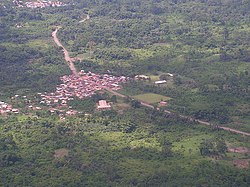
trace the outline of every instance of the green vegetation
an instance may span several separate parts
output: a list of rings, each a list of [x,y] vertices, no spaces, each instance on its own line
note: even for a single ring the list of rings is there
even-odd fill
[[[159,103],[161,101],[167,101],[171,99],[171,98],[157,94],[151,93],[145,93],[147,94],[142,94],[133,96],[133,98],[134,98],[138,100],[146,102],[151,104],[155,103]]]
[[[79,117],[69,117],[64,121],[56,121],[53,117],[25,118],[10,117],[0,120],[1,126],[0,162],[1,168],[1,186],[11,185],[16,186],[73,186],[77,185],[100,186],[142,186],[146,185],[191,186],[199,185],[218,186],[230,186],[236,182],[238,186],[247,186],[249,182],[249,169],[238,169],[233,165],[232,161],[239,158],[244,159],[249,158],[249,154],[243,155],[239,153],[232,155],[223,151],[223,156],[218,159],[200,153],[199,149],[203,146],[204,142],[212,142],[223,136],[225,141],[233,146],[240,146],[249,148],[249,138],[236,135],[223,131],[216,131],[208,128],[200,127],[195,124],[172,117],[168,117],[163,114],[153,110],[140,108],[125,110],[123,114],[101,115],[97,113],[91,116]]]
[[[1,0],[0,8],[0,101],[5,101],[22,110],[20,115],[0,115],[0,186],[226,186],[250,186],[249,166],[250,152],[240,153],[228,152],[228,147],[250,149],[249,137],[232,133],[218,129],[216,125],[223,125],[250,133],[250,81],[250,2],[246,0],[97,0],[60,0],[68,6],[33,9],[13,7],[13,3],[8,0]],[[47,108],[35,111],[28,110],[27,105],[38,102],[37,92],[51,92],[60,82],[60,76],[71,73],[61,51],[52,40],[51,33],[55,26],[60,26],[58,37],[69,51],[71,56],[78,58],[75,64],[78,70],[82,69],[96,73],[106,73],[133,77],[137,75],[149,75],[150,80],[130,81],[123,85],[123,89],[118,91],[130,97],[122,98],[105,93],[99,93],[85,100],[76,99],[69,103],[71,107],[83,113],[62,120],[57,113],[51,115]],[[136,99],[154,104],[162,100],[168,100],[168,105],[164,108],[174,112],[170,114],[143,107]],[[112,103],[113,110],[96,112],[95,105],[100,98]],[[192,118],[208,121],[215,125],[209,127],[199,126]],[[153,83],[157,80],[167,80],[167,84],[158,86]],[[88,14],[91,18],[85,22],[79,23]],[[179,117],[177,114],[189,116],[191,120]],[[22,95],[17,99],[11,99],[15,94]],[[24,95],[29,96],[27,100],[22,99]],[[245,165],[237,164],[244,161]]]

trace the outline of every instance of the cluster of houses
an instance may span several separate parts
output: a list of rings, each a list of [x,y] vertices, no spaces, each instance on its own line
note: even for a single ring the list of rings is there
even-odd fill
[[[17,114],[19,113],[19,110],[11,107],[13,106],[11,105],[10,105],[4,102],[0,101],[0,114],[14,113]]]
[[[64,2],[56,1],[39,1],[39,0],[35,2],[24,2],[20,0],[14,0],[13,3],[18,7],[36,8],[54,7],[66,6],[66,4],[62,3]]]
[[[82,113],[72,109],[72,108],[68,103],[76,97],[80,99],[84,99],[85,98],[90,97],[96,93],[96,91],[105,89],[116,90],[121,89],[120,84],[128,81],[129,79],[128,77],[120,76],[116,76],[105,74],[101,75],[90,72],[85,73],[83,70],[79,72],[79,76],[73,75],[66,75],[61,78],[62,84],[58,85],[55,92],[50,93],[44,92],[46,93],[38,93],[40,105],[48,106],[51,114],[58,114],[61,119],[65,119],[65,116],[72,116],[78,114]],[[27,105],[26,109],[33,110],[42,110],[44,107],[35,106],[35,103],[28,99],[27,96],[23,96],[15,95],[10,99],[14,100],[18,98],[22,98]],[[4,102],[0,101],[0,114],[14,113],[17,114],[19,113],[19,110],[14,108],[10,105]],[[97,110],[106,110],[111,109],[111,105],[105,100],[100,100],[97,104]]]
[[[133,78],[135,78],[135,80],[145,80],[143,81],[147,80],[150,80],[150,77],[146,75],[137,75]],[[163,79],[164,80],[160,80],[153,82],[156,84],[154,85],[159,85],[167,83],[167,80]],[[169,78],[173,78],[174,76],[174,74],[168,73],[165,75],[169,77]]]
[[[82,112],[78,112],[80,111],[69,109],[71,110],[64,110],[56,108],[50,108],[50,110],[49,110],[51,114],[58,114],[61,120],[65,120],[65,117],[68,116],[74,116],[78,114],[82,114]]]
[[[56,87],[56,91],[52,93],[43,93],[45,94],[39,93],[39,94],[41,98],[40,104],[44,104],[48,106],[55,106],[53,105],[62,106],[67,106],[69,101],[74,100],[74,96],[80,99],[84,99],[85,98],[90,97],[96,93],[96,91],[106,89],[118,90],[121,89],[120,83],[122,83],[126,82],[129,78],[122,76],[118,77],[106,74],[102,75],[91,73],[93,72],[89,72],[85,73],[82,69],[79,73],[79,76],[73,75],[66,75],[60,78],[63,83]]]
[[[93,96],[97,91],[106,89],[111,90],[117,90],[121,89],[121,83],[127,82],[130,78],[123,76],[115,76],[107,74],[97,74],[90,72],[85,72],[81,70],[78,75],[66,75],[60,78],[62,83],[56,87],[56,91],[51,93],[38,93],[40,99],[39,100],[40,104],[45,105],[43,106],[48,106],[51,113],[59,114],[61,119],[65,119],[65,116],[71,116],[81,113],[75,110],[72,110],[72,107],[67,104],[75,98],[82,99]],[[0,114],[14,113],[17,114],[19,113],[19,110],[14,108],[10,105],[4,102],[0,101]],[[110,104],[105,100],[100,100],[97,104],[97,110],[107,110],[112,108]],[[29,103],[28,109],[33,110],[40,110],[43,108],[36,106],[32,105],[30,100],[25,96],[23,96],[26,103]],[[136,75],[135,79],[146,80],[150,78],[145,75]],[[159,103],[159,106],[166,106],[168,103],[163,101]],[[160,81],[156,81],[155,84],[160,84],[165,83],[165,79]],[[11,98],[14,99],[20,97],[18,94]],[[171,73],[167,76],[173,76]]]

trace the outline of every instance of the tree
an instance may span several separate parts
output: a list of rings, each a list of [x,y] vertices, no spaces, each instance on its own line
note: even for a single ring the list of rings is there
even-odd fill
[[[134,122],[128,121],[130,122],[127,122],[123,128],[123,132],[127,133],[131,133],[131,132],[135,131],[136,127],[137,128],[136,124],[132,123]]]
[[[208,156],[223,156],[225,155],[227,150],[227,146],[224,140],[220,138],[214,138],[212,139],[207,139],[202,142],[201,143],[199,147],[201,155]]]
[[[117,102],[117,98],[116,95],[112,95],[110,100],[112,101],[110,102],[116,103]]]
[[[17,147],[16,143],[13,138],[13,135],[9,135],[11,134],[7,135],[6,137],[0,138],[0,150],[15,150]]]
[[[162,153],[164,157],[169,157],[173,156],[172,147],[173,147],[171,142],[167,140],[164,140],[162,143]]]
[[[224,140],[222,139],[218,139],[216,143],[216,147],[217,151],[220,155],[225,155],[227,151],[227,149],[228,149],[226,144]]]
[[[8,166],[12,165],[21,160],[21,157],[14,153],[8,153],[4,154],[1,158],[0,156],[0,166]]]
[[[213,151],[213,145],[211,141],[209,140],[203,140],[205,141],[201,142],[199,148],[201,155],[209,156]]]
[[[162,75],[161,74],[159,78],[161,79],[159,80],[171,80],[173,78],[167,74],[163,74]]]
[[[140,102],[136,100],[132,100],[130,103],[133,108],[140,108],[141,107],[141,103]]]

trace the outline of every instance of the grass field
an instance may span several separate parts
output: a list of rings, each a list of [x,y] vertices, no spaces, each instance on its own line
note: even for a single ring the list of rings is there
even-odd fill
[[[152,81],[159,81],[160,80],[159,75],[151,75],[149,76],[151,80]]]
[[[151,104],[153,103],[157,103],[161,101],[167,101],[171,99],[172,98],[161,95],[152,93],[145,93],[147,94],[142,94],[133,96],[133,98],[146,102]]]

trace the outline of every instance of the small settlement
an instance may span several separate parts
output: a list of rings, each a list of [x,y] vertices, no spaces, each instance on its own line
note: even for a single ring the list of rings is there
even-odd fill
[[[60,78],[62,82],[61,84],[57,86],[55,92],[50,93],[44,92],[46,93],[37,93],[37,96],[35,96],[35,100],[37,100],[38,107],[37,105],[25,96],[16,95],[12,97],[12,101],[16,101],[18,99],[24,99],[24,102],[27,104],[26,109],[35,111],[44,109],[44,108],[48,107],[51,114],[59,114],[61,119],[65,119],[65,116],[73,116],[77,114],[81,114],[81,112],[74,110],[69,106],[69,102],[77,98],[82,99],[90,97],[94,95],[97,91],[106,89],[113,90],[117,90],[121,89],[121,83],[127,82],[129,79],[128,77],[120,76],[116,76],[105,74],[97,74],[90,72],[85,73],[82,69],[79,73],[79,76],[73,75],[66,75]],[[17,114],[20,112],[18,109],[14,109],[12,106],[1,101],[0,104],[0,114],[14,113]],[[97,104],[97,110],[106,110],[111,109],[111,105],[105,100],[100,100]]]
[[[35,2],[24,2],[20,0],[13,0],[13,2],[16,6],[20,8],[22,7],[33,8],[31,9],[35,8],[39,8],[52,7],[56,7],[65,6],[67,5],[62,2],[58,1],[39,1],[39,0]]]
[[[122,76],[118,77],[106,74],[103,75],[95,74],[91,72],[85,73],[82,69],[79,73],[79,76],[71,75],[66,75],[60,78],[63,83],[56,87],[56,91],[52,93],[45,93],[43,94],[39,93],[41,97],[41,99],[40,103],[48,106],[55,105],[55,104],[59,106],[67,106],[68,101],[73,100],[75,96],[76,97],[80,99],[84,99],[85,98],[90,97],[96,93],[96,91],[107,89],[117,90],[121,89],[120,83],[122,83],[126,82],[129,78]]]
[[[12,105],[10,105],[4,102],[0,101],[0,114],[14,113],[17,114],[19,113],[19,110],[17,109],[12,108]]]

